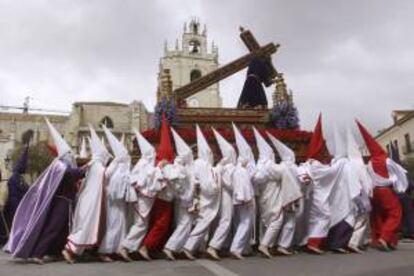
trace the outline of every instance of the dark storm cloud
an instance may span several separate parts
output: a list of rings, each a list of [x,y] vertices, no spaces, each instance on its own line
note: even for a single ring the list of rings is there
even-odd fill
[[[159,1],[95,0],[13,1],[1,0],[0,5],[0,104],[21,104],[25,95],[32,95],[34,105],[69,110],[71,102],[83,100],[110,100],[128,102],[134,99],[143,100],[149,109],[153,108],[159,59],[163,52],[163,40],[167,39],[171,48],[181,34],[184,21],[188,21],[192,16],[199,16],[202,23],[207,23],[209,40],[219,45],[220,62],[224,64],[246,53],[246,49],[238,37],[238,26],[242,25],[251,29],[261,44],[273,41],[281,44],[281,48],[274,58],[274,62],[280,71],[284,73],[288,86],[293,90],[304,128],[311,128],[319,111],[325,112],[331,121],[346,121],[356,116],[361,118],[373,131],[390,124],[390,113],[392,109],[414,108],[414,81],[411,75],[414,70],[414,39],[412,35],[414,4],[410,1],[320,1]],[[227,106],[233,106],[243,83],[244,72],[221,82],[222,95]]]

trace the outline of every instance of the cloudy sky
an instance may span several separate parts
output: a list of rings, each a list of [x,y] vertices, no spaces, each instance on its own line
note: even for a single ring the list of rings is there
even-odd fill
[[[143,101],[151,111],[155,103],[156,77],[159,59],[163,52],[163,43],[166,38],[173,47],[176,38],[181,36],[184,22],[196,16],[207,25],[209,40],[214,40],[219,47],[219,63],[224,64],[246,53],[246,49],[238,37],[238,26],[242,25],[252,30],[261,44],[271,42],[280,43],[281,47],[273,60],[279,71],[284,73],[288,85],[293,91],[304,129],[311,129],[319,112],[326,114],[327,120],[344,122],[358,116],[373,132],[391,124],[390,112],[394,109],[405,109],[414,108],[414,15],[414,1],[364,1],[356,0],[306,1],[259,0],[245,1],[157,0],[153,1],[127,0],[0,0],[0,105],[21,105],[25,96],[31,96],[32,107],[62,110],[70,110],[72,101],[109,101],[129,102],[135,99]],[[234,106],[242,87],[245,71],[221,82],[221,92],[226,106]]]

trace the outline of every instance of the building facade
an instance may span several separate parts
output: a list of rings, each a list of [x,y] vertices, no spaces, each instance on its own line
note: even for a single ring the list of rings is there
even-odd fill
[[[79,152],[79,148],[83,137],[89,136],[89,123],[95,128],[99,136],[104,136],[101,126],[104,124],[111,129],[116,136],[120,138],[124,136],[127,147],[131,150],[133,149],[134,130],[143,131],[151,127],[151,115],[147,110],[142,102],[134,101],[128,104],[109,102],[75,102],[69,115],[34,114],[24,113],[0,112],[0,170],[3,172],[7,171],[6,168],[10,169],[9,159],[14,148],[22,144],[28,135],[32,138],[32,142],[37,143],[43,141],[51,141],[51,137],[43,117],[47,117],[51,122],[65,138],[67,142],[71,145],[75,152]]]
[[[208,51],[207,32],[206,26],[201,30],[200,24],[197,19],[193,19],[189,24],[185,23],[180,46],[177,38],[174,49],[169,49],[166,42],[164,49],[164,55],[160,60],[158,79],[161,83],[162,72],[167,69],[171,75],[172,89],[174,90],[218,68],[218,47],[211,43],[211,51]],[[193,96],[187,99],[187,106],[192,107],[222,107],[222,101],[218,82]]]
[[[394,124],[389,127],[383,130],[376,136],[376,139],[390,154],[391,150],[391,144],[393,144],[398,151],[401,160],[403,161],[409,158],[414,158],[414,110],[396,110],[392,112]]]

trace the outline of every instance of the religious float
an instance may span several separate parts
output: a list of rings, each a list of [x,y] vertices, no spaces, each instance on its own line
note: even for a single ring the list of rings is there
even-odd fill
[[[165,114],[168,121],[187,142],[195,147],[196,143],[195,123],[201,127],[215,154],[216,159],[220,159],[220,153],[211,128],[212,126],[221,133],[229,142],[234,143],[234,137],[232,129],[232,123],[237,125],[246,139],[251,143],[255,155],[257,151],[252,128],[254,126],[267,138],[266,132],[270,133],[290,147],[295,151],[298,162],[304,161],[306,157],[307,146],[313,133],[300,130],[298,114],[292,98],[292,93],[288,91],[282,75],[274,68],[270,56],[276,52],[280,45],[271,43],[261,47],[250,31],[240,28],[240,37],[248,49],[249,53],[183,86],[173,90],[169,69],[165,69],[161,74],[161,79],[157,93],[157,103],[154,113],[154,128],[142,133],[153,144],[158,144],[159,138],[159,128],[162,114]],[[249,66],[245,84],[237,108],[191,108],[186,106],[186,99],[191,96],[215,83],[228,77],[242,70]],[[269,109],[262,85],[263,84],[267,87],[274,85],[275,89],[273,96],[273,107]],[[257,89],[253,86],[247,84],[251,81],[256,82]],[[261,100],[259,93],[263,94]],[[253,99],[251,104],[249,98]]]

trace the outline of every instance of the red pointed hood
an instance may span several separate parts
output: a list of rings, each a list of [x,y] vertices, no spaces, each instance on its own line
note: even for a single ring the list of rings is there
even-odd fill
[[[320,161],[322,164],[326,161],[324,157],[324,152],[326,149],[322,129],[322,115],[320,114],[318,118],[318,120],[312,135],[311,140],[308,146],[307,159],[314,159]]]
[[[388,154],[366,129],[357,119],[356,121],[358,127],[367,147],[369,152],[370,152],[371,157],[371,161],[374,172],[383,177],[388,178],[389,176],[388,171],[386,165],[386,159],[388,158]]]
[[[157,149],[156,160],[156,165],[159,161],[163,160],[166,160],[171,163],[173,162],[174,158],[174,152],[173,148],[169,131],[169,126],[166,118],[164,112],[162,115],[162,119],[160,133],[160,141],[159,145]]]

